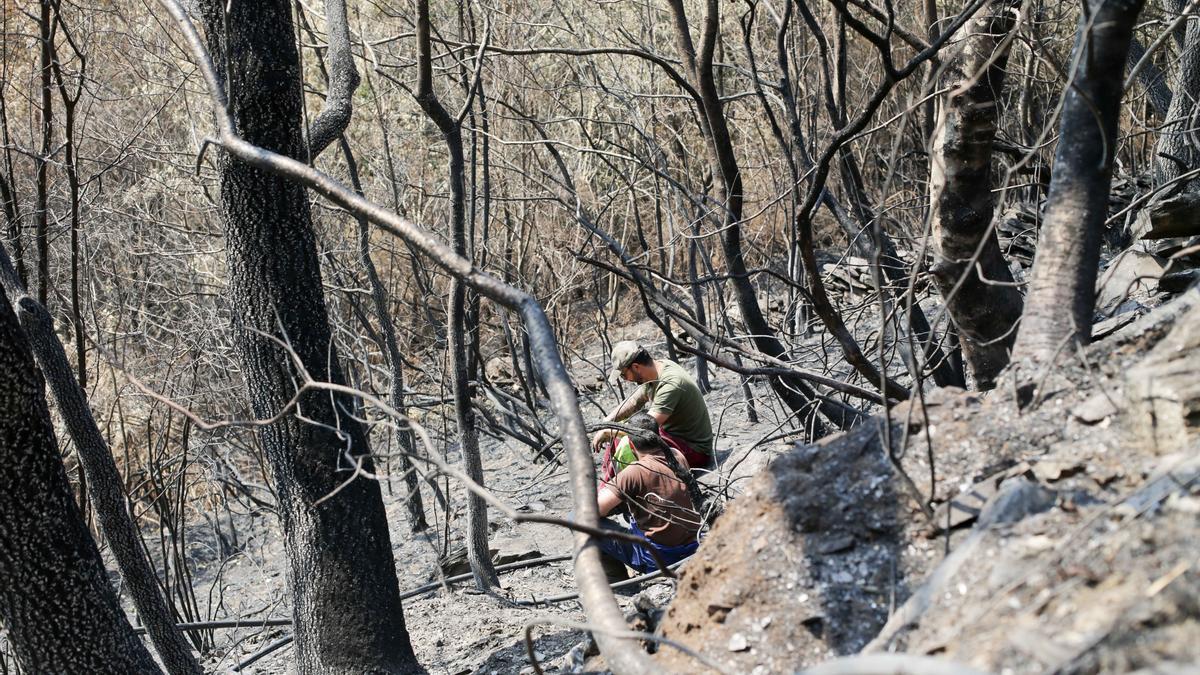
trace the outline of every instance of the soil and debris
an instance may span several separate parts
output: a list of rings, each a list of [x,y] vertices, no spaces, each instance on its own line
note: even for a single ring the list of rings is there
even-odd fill
[[[799,448],[773,462],[730,507],[681,577],[679,594],[665,616],[662,633],[714,659],[732,673],[789,673],[832,657],[867,650],[936,655],[992,673],[1200,672],[1200,420],[1179,394],[1149,411],[1129,393],[1144,390],[1145,365],[1170,357],[1172,372],[1200,373],[1200,350],[1190,349],[1200,332],[1200,290],[1194,289],[1169,307],[1148,315],[1045,372],[1012,374],[986,396],[947,389],[891,409],[887,429],[879,419],[829,441]],[[676,672],[699,672],[703,669],[681,652],[664,650],[659,658]],[[920,494],[939,504],[931,519],[919,506]],[[1146,426],[1186,428],[1168,438]],[[1147,416],[1163,414],[1157,425],[1146,425]],[[929,448],[935,461],[930,488]]]

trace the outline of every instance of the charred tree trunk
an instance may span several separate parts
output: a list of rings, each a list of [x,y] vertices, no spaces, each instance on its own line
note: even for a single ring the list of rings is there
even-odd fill
[[[406,631],[380,487],[375,480],[354,476],[356,468],[375,472],[363,426],[350,415],[356,406],[349,396],[313,390],[300,396],[297,415],[289,415],[261,429],[260,436],[273,472],[289,564],[298,671],[312,673],[357,672],[411,672],[418,668]],[[230,268],[230,303],[234,313],[235,344],[254,416],[265,419],[280,413],[306,374],[341,385],[345,380],[332,342],[306,190],[288,179],[223,154],[220,163],[221,201]],[[211,0],[201,3],[210,49],[224,67],[234,131],[255,145],[303,161],[308,151],[301,134],[300,70],[289,3],[284,0],[232,4]]]
[[[322,66],[325,71],[328,86],[322,109],[312,121],[307,130],[308,150],[310,162],[334,141],[341,137],[352,119],[352,97],[361,80],[353,61],[345,0],[327,0],[324,4],[328,47]]]
[[[1023,304],[992,227],[995,200],[992,188],[992,146],[999,116],[999,96],[1003,87],[1008,51],[1008,36],[1013,28],[1021,0],[994,0],[983,13],[966,25],[960,51],[951,58],[942,86],[950,90],[938,120],[939,132],[933,142],[930,183],[933,258],[933,277],[957,330],[966,360],[979,389],[990,389],[1008,362]]]
[[[49,42],[51,76],[58,89],[64,112],[64,158],[69,190],[71,239],[71,301],[76,359],[75,375],[45,307],[26,294],[22,277],[4,252],[0,250],[0,283],[14,301],[13,306],[56,401],[59,412],[76,447],[81,468],[79,478],[81,501],[92,505],[128,591],[165,668],[174,675],[202,672],[183,634],[175,626],[175,616],[166,599],[128,511],[121,476],[88,406],[86,394],[87,374],[80,301],[79,268],[80,185],[75,134],[76,111],[83,89],[87,59],[62,21],[57,3],[53,27],[60,28],[78,63],[74,92],[70,91],[54,41]]]
[[[59,453],[40,378],[29,347],[6,294],[0,286],[0,515],[0,618],[22,668],[28,673],[158,673],[158,668],[120,609],[116,594],[108,582],[102,558],[74,500]]]
[[[12,305],[44,376],[47,380],[59,411],[78,453],[82,474],[90,488],[88,495],[123,580],[163,664],[171,675],[197,675],[202,671],[182,633],[175,627],[175,617],[162,593],[156,574],[145,552],[135,524],[128,513],[122,480],[109,448],[94,420],[81,383],[75,379],[63,345],[54,331],[52,319],[45,309],[26,293],[7,253],[0,247],[0,286],[13,301]]]
[[[389,310],[385,286],[371,257],[370,224],[365,218],[358,218],[358,233],[359,255],[370,285],[372,302],[381,330],[379,345],[391,370],[390,399],[392,406],[403,414],[408,414],[404,389],[404,364],[393,319]],[[407,425],[394,429],[400,449],[400,466],[407,490],[406,505],[412,532],[421,532],[428,528],[419,479],[412,460],[417,450],[413,430]],[[362,195],[362,188],[357,167],[357,162],[343,136],[340,142],[355,191]]]
[[[1088,0],[1084,5],[1073,53],[1074,70],[1062,108],[1059,138],[1026,307],[1013,356],[1040,361],[1050,360],[1067,341],[1090,342],[1099,252],[1110,186],[1125,62],[1133,27],[1143,3],[1139,0]]]
[[[467,256],[465,185],[465,162],[462,144],[461,119],[452,117],[434,94],[432,79],[432,58],[430,42],[430,24],[428,0],[419,0],[417,26],[418,48],[418,80],[417,101],[443,134],[450,158],[449,177],[451,196],[451,238],[454,251],[461,256]],[[469,478],[480,485],[484,485],[482,464],[472,402],[467,341],[476,328],[468,322],[466,287],[462,280],[455,278],[451,286],[449,326],[453,392],[463,467]],[[499,580],[489,554],[486,501],[474,493],[467,493],[467,552],[476,585],[481,591],[498,586]]]
[[[37,297],[40,304],[47,306],[50,285],[49,264],[48,203],[48,167],[53,135],[51,63],[51,43],[53,39],[51,13],[51,0],[41,0],[39,28],[40,32],[41,116],[40,122],[41,140],[41,150],[36,163],[36,205],[35,236],[37,252]]]
[[[0,174],[0,199],[3,203],[3,207],[6,220],[6,229],[13,253],[13,260],[20,283],[24,286],[29,286],[25,264],[20,211],[15,188],[16,177],[14,171],[12,159],[12,147],[8,125],[7,103],[3,87],[0,87],[0,141],[3,145],[3,170]],[[0,60],[6,65],[0,72],[0,78],[7,79],[7,40],[0,42]]]
[[[1200,150],[1196,149],[1194,138],[1196,125],[1195,117],[1200,98],[1200,20],[1189,20],[1187,25],[1183,47],[1180,51],[1179,63],[1174,81],[1174,87],[1163,125],[1155,146],[1154,171],[1155,184],[1160,186],[1177,179],[1182,174],[1200,166]],[[1200,183],[1200,178],[1193,177],[1180,188],[1195,189]]]
[[[23,286],[26,282],[26,278],[21,261],[21,245],[20,218],[17,209],[17,200],[8,175],[0,171],[0,201],[2,201],[6,222],[7,235],[13,248],[16,273]]]

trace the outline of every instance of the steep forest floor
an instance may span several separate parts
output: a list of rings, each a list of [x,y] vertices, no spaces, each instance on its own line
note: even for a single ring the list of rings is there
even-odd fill
[[[1138,367],[1155,348],[1178,351],[1200,332],[1200,316],[1167,309],[1150,313],[1048,370],[1006,379],[996,391],[983,395],[947,388],[890,409],[887,430],[878,417],[848,433],[805,447],[774,437],[781,418],[760,388],[759,424],[750,424],[737,380],[722,373],[708,399],[717,431],[723,471],[706,482],[737,496],[676,582],[663,580],[617,592],[624,609],[639,612],[641,626],[696,649],[735,673],[783,673],[865,649],[937,655],[992,672],[1170,672],[1195,672],[1200,653],[1200,454],[1190,430],[1166,443],[1149,442],[1133,401]],[[501,593],[477,594],[468,582],[406,599],[405,616],[418,656],[431,673],[530,673],[523,637],[526,624],[534,623],[535,649],[547,672],[602,672],[604,659],[588,654],[581,607],[573,598],[541,605],[537,601],[574,593],[569,559],[503,572]],[[241,549],[226,561],[200,555],[194,582],[216,618],[287,618],[281,538],[272,517],[260,515],[240,522]],[[485,452],[486,484],[520,510],[562,515],[571,509],[565,468],[533,462],[531,450],[514,443],[491,443]],[[462,545],[440,520],[421,535],[409,532],[399,480],[394,493],[384,488],[402,590],[437,580],[439,550]],[[492,513],[492,546],[501,562],[570,554],[568,532],[550,525],[511,523]],[[287,626],[217,630],[208,669],[224,673],[289,633]],[[287,673],[290,656],[285,646],[240,672]],[[703,666],[664,646],[656,657],[675,672],[704,672]],[[1193,289],[1170,307],[1200,306],[1200,290]],[[461,490],[451,485],[456,518],[463,510]],[[932,494],[932,520],[916,505]],[[466,571],[462,561],[445,573]]]
[[[537,622],[535,646],[549,672],[568,672],[583,666],[587,633],[554,622],[585,622],[581,606],[575,598],[544,604],[535,601],[575,594],[570,558],[501,573],[502,591],[494,595],[477,593],[469,580],[445,589],[436,589],[405,600],[405,617],[419,660],[433,674],[530,672],[523,638],[526,623]],[[201,597],[210,596],[215,618],[289,618],[284,581],[286,561],[277,524],[269,514],[251,518],[239,516],[240,552],[223,562],[211,554],[212,546],[199,540],[192,545],[199,561],[194,582]],[[768,440],[783,420],[768,406],[769,394],[764,384],[755,386],[761,423],[749,424],[738,381],[727,373],[720,374],[708,399],[727,473],[715,481],[736,494],[745,481],[769,459],[791,448],[786,440]],[[572,507],[565,467],[534,462],[534,451],[516,442],[500,443],[483,438],[486,485],[507,503],[522,511],[564,516]],[[391,527],[393,548],[402,592],[469,569],[461,555],[439,574],[438,556],[449,538],[451,552],[462,552],[461,520],[452,523],[449,535],[441,518],[426,531],[413,535],[408,523],[402,481],[393,478],[394,492],[385,486],[384,497]],[[514,524],[492,511],[490,543],[498,562],[571,555],[571,534],[561,527],[533,523]],[[212,672],[226,672],[290,634],[289,627],[254,627],[216,631],[214,656],[204,665]],[[653,606],[664,606],[673,594],[674,583],[662,579],[617,591],[624,608],[632,608],[640,592]],[[290,647],[282,647],[239,672],[273,674],[289,672]],[[452,482],[449,487],[456,520],[465,514],[464,492]],[[644,321],[615,337],[652,335],[652,325]],[[591,383],[600,376],[581,365],[577,380]],[[423,493],[427,506],[437,503],[427,486]],[[596,401],[609,406],[614,397],[605,395]],[[598,408],[593,407],[584,414],[598,419]],[[446,459],[457,463],[458,455],[452,451]],[[589,353],[603,363],[605,356]]]
[[[1165,357],[1188,381],[1200,374],[1200,290],[1195,289],[1162,312],[1153,313],[1104,340],[1065,358],[1054,370],[1010,374],[998,389],[984,396],[949,389],[892,410],[887,431],[880,418],[843,436],[800,448],[773,462],[731,506],[681,577],[680,590],[659,630],[740,673],[788,672],[860,650],[936,655],[989,672],[1020,673],[1200,672],[1200,456],[1195,409],[1166,387],[1162,368],[1147,368]],[[928,457],[934,457],[934,501],[941,505],[931,520],[917,508],[911,490],[930,495]],[[696,672],[697,666],[676,651],[660,657],[678,672]],[[1162,320],[1182,307],[1191,307],[1178,321]]]

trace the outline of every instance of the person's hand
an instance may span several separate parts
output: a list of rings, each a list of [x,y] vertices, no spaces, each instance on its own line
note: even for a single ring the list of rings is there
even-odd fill
[[[597,431],[592,438],[592,448],[594,452],[600,452],[604,445],[612,438],[615,433],[615,429],[602,429]]]

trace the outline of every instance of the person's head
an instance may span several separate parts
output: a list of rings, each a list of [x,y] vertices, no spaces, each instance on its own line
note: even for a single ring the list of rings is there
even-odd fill
[[[615,384],[618,380],[623,379],[631,383],[640,384],[656,379],[658,375],[652,358],[644,347],[635,341],[621,341],[614,345],[612,353],[612,369],[610,375],[610,381]]]
[[[662,454],[664,447],[659,435],[659,426],[656,420],[648,414],[641,412],[633,415],[626,420],[623,424],[637,431],[629,434],[632,446],[636,455],[640,456],[648,454]]]

